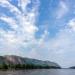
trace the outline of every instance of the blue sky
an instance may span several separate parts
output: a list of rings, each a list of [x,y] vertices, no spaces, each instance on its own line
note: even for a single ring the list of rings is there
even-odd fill
[[[0,3],[0,55],[17,55],[26,57],[39,59],[44,60],[48,60],[56,62],[62,66],[64,67],[68,67],[74,65],[75,65],[75,30],[75,1],[73,0],[1,0]]]

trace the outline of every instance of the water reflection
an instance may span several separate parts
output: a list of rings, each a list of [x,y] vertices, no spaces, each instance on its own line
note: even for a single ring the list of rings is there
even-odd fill
[[[0,75],[75,75],[75,70],[73,69],[50,69],[46,70],[48,69],[42,69],[44,70],[37,69],[39,70],[24,70],[12,71],[0,71]]]

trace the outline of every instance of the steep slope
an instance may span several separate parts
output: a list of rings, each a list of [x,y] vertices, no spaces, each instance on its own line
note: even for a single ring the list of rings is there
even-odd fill
[[[19,65],[17,64],[22,65],[26,65],[24,66],[28,65],[32,65],[35,66],[33,65],[37,66],[46,67],[46,65],[49,69],[49,67],[60,68],[60,66],[56,63],[48,61],[44,61],[35,59],[26,58],[18,56],[11,55],[8,55],[4,56],[0,56],[0,66],[1,64],[12,65]]]

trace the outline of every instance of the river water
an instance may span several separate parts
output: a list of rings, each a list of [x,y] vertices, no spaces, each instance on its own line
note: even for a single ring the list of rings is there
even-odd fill
[[[37,70],[24,70],[12,71],[0,71],[0,75],[75,75],[75,70],[73,69],[37,69],[39,70],[35,69]]]

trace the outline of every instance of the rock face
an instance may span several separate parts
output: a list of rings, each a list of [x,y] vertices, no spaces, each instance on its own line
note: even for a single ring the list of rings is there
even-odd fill
[[[0,56],[0,64],[5,64],[10,65],[8,64],[18,65],[16,64],[24,65],[28,65],[26,64],[30,65],[30,64],[38,66],[39,65],[43,67],[44,66],[52,67],[56,68],[60,68],[61,67],[57,64],[53,62],[48,61],[44,61],[35,59],[26,58],[18,56],[11,55],[7,55],[5,56]]]

